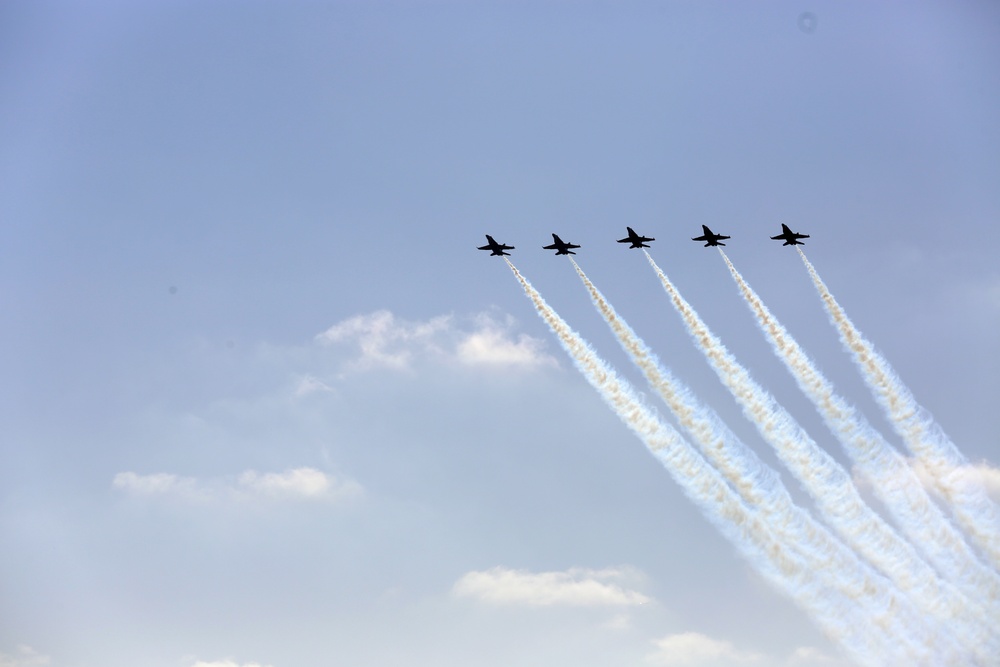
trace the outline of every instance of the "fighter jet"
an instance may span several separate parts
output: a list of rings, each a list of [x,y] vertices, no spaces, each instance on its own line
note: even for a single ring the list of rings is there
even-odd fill
[[[720,242],[722,240],[731,238],[732,237],[713,233],[707,226],[702,225],[704,234],[698,237],[693,237],[692,240],[699,241],[705,241],[705,247],[712,246],[725,246],[725,244]]]
[[[582,247],[578,245],[562,241],[555,233],[552,234],[554,241],[553,245],[543,246],[543,249],[556,250],[556,255],[568,255],[576,254],[570,249]]]
[[[651,247],[645,244],[656,239],[638,235],[631,227],[627,227],[628,235],[627,237],[619,240],[616,242],[623,243],[631,243],[630,248],[642,248]]]
[[[493,237],[487,234],[486,238],[488,242],[487,246],[482,246],[477,249],[482,250],[491,250],[491,256],[496,256],[509,255],[511,254],[504,251],[507,250],[514,249],[514,247],[498,243],[493,239]]]
[[[773,240],[784,240],[783,245],[805,245],[798,239],[809,238],[809,235],[800,234],[792,232],[783,222],[782,225],[782,233],[776,236],[770,237]]]

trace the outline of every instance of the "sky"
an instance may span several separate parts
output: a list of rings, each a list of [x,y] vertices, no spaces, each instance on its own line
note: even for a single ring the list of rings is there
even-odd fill
[[[578,265],[669,368],[769,464],[778,462],[698,352],[641,252],[616,243],[627,226],[656,239],[649,252],[727,347],[837,461],[851,463],[760,333],[718,252],[691,241],[703,224],[728,236],[726,255],[844,396],[891,439],[894,433],[850,360],[796,252],[768,239],[784,224],[810,236],[804,250],[843,307],[971,462],[1000,466],[1000,269],[995,257],[1000,228],[1000,7],[988,2],[727,2],[510,0],[65,2],[6,0],[0,14],[0,344],[0,667],[209,667],[625,665],[811,667],[855,664],[798,604],[771,584],[720,534],[576,369],[502,260],[477,250],[487,234],[515,247],[511,259],[554,309],[654,406],[655,399],[599,315],[569,262],[542,249],[554,233],[579,245]],[[810,505],[792,477],[780,471],[793,496]]]

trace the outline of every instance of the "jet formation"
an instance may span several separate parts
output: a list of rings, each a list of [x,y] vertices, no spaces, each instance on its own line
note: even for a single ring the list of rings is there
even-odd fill
[[[704,242],[704,247],[715,246],[725,246],[724,240],[730,239],[730,236],[714,233],[706,225],[702,225],[703,235],[691,238],[693,241]],[[655,238],[643,236],[637,233],[630,227],[626,227],[628,236],[617,240],[618,243],[629,243],[629,248],[649,248],[648,243],[655,241]],[[553,243],[542,247],[547,250],[556,250],[555,255],[572,255],[577,254],[573,250],[582,246],[564,241],[556,234],[552,233]],[[810,238],[809,234],[802,234],[791,231],[787,225],[782,223],[782,233],[771,237],[772,240],[780,240],[784,241],[783,245],[804,245],[800,239]],[[490,250],[492,256],[510,255],[507,251],[515,247],[496,242],[491,235],[486,235],[487,245],[479,247],[480,250]]]

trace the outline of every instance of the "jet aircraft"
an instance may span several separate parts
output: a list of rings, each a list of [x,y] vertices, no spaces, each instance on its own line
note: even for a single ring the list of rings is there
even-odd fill
[[[638,235],[631,227],[627,227],[628,235],[627,237],[619,240],[616,242],[623,243],[631,243],[630,248],[642,248],[651,247],[645,244],[653,241],[656,239]]]
[[[693,237],[692,240],[699,241],[705,241],[705,247],[712,246],[725,246],[725,244],[719,241],[731,238],[732,237],[713,233],[706,225],[702,225],[704,234],[698,237]]]
[[[770,237],[773,240],[784,240],[783,245],[805,245],[798,239],[809,238],[809,235],[794,233],[782,222],[782,233],[776,236]]]
[[[547,246],[543,246],[543,249],[556,250],[556,255],[568,255],[577,254],[570,249],[582,247],[580,245],[564,242],[557,235],[552,233],[554,243]]]
[[[514,249],[514,247],[503,244],[497,243],[491,236],[487,234],[486,237],[488,244],[477,249],[482,250],[491,250],[491,256],[496,256],[509,255],[511,254],[504,251],[507,250]]]

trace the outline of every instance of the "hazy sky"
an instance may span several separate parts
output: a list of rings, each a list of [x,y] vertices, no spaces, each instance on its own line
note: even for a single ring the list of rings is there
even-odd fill
[[[991,2],[670,2],[431,0],[312,2],[66,2],[7,0],[0,4],[0,287],[0,392],[0,667],[270,666],[295,667],[642,665],[813,667],[847,663],[799,608],[765,583],[712,527],[574,369],[502,261],[475,250],[487,234],[516,247],[512,259],[554,307],[639,389],[645,387],[595,311],[568,261],[541,249],[553,231],[578,244],[580,265],[659,356],[768,461],[775,460],[691,343],[642,254],[615,243],[628,226],[657,239],[650,252],[723,341],[836,458],[846,459],[759,333],[718,253],[690,241],[704,223],[730,236],[727,255],[842,392],[889,434],[889,429],[840,344],[797,254],[769,239],[783,222],[811,236],[805,250],[841,303],[970,459],[1000,463],[1000,266],[1000,7]]]

